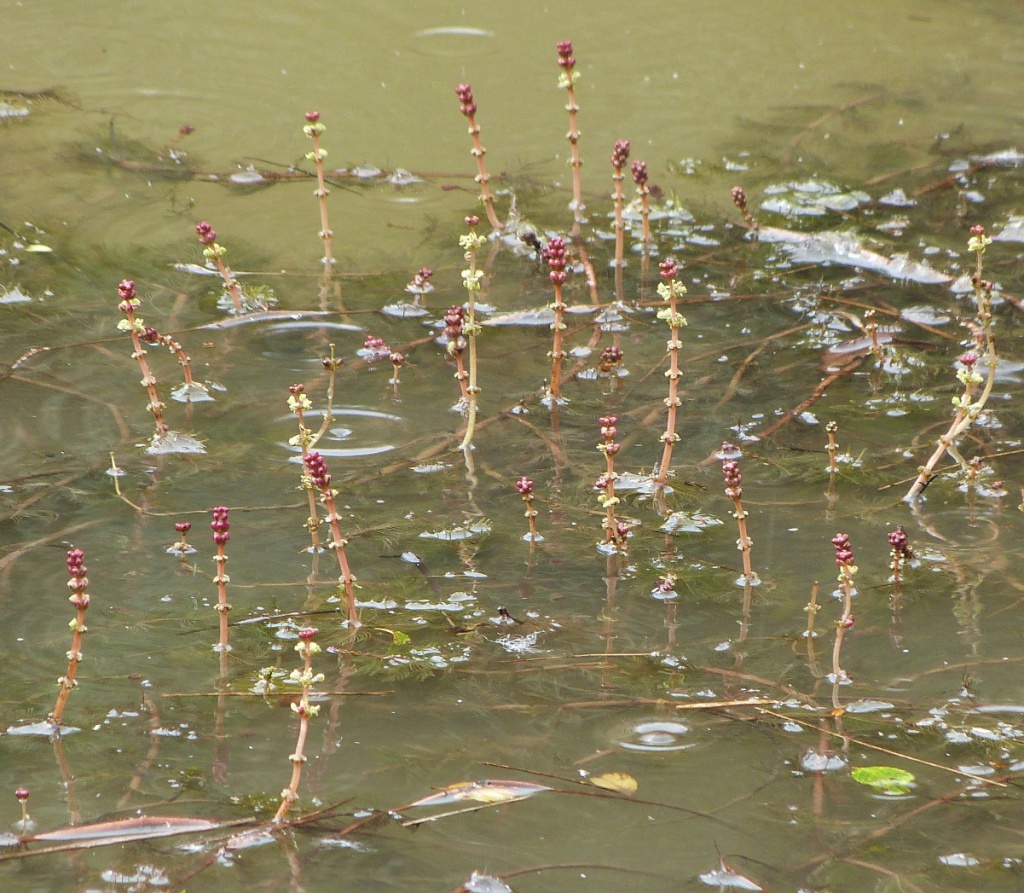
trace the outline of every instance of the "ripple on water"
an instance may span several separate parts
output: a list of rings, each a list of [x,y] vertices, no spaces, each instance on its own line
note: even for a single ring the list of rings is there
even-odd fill
[[[691,732],[691,727],[675,719],[645,719],[628,726],[618,738],[618,744],[624,749],[643,752],[671,752],[689,749],[695,746],[696,742],[687,739]]]
[[[374,436],[382,426],[390,427],[396,423],[404,423],[405,419],[396,414],[354,406],[343,406],[332,409],[333,419],[342,422],[349,420],[364,420],[363,425],[356,421],[331,427],[314,447],[324,458],[357,458],[377,455],[395,450],[397,445],[389,442],[367,443],[363,441],[380,438]],[[301,464],[301,446],[289,440],[278,444],[293,454],[288,461]],[[304,414],[308,426],[316,431],[319,425],[312,420],[322,417],[322,410],[310,410]],[[297,423],[294,415],[289,414],[277,418],[278,422],[288,425],[295,431]],[[346,446],[331,446],[343,442]],[[350,440],[353,445],[347,445]]]
[[[491,52],[493,48],[491,42],[496,36],[495,31],[469,26],[438,26],[420,30],[414,33],[415,41],[411,48],[427,55],[442,57],[453,57],[482,56]]]

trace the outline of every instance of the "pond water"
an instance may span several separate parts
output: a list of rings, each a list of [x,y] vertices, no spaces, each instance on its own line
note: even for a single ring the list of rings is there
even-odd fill
[[[1016,4],[995,2],[809,3],[592,2],[577,10],[453,4],[50,3],[2,3],[4,67],[0,85],[0,613],[0,791],[10,791],[1,824],[19,832],[21,786],[41,840],[0,849],[3,890],[469,890],[539,889],[1018,890],[1024,869],[1021,652],[1022,456],[1020,79],[1024,23]],[[446,308],[463,302],[465,216],[483,212],[455,85],[472,82],[498,214],[513,224],[476,252],[483,273],[478,418],[469,451],[454,364],[436,340]],[[332,475],[361,626],[348,625],[337,561],[311,552],[289,387],[303,383],[313,430],[326,418],[331,346],[341,361],[320,449]],[[990,368],[968,241],[976,224],[997,238],[984,253],[998,360],[986,407],[953,448],[973,470],[943,455],[921,499],[902,500],[952,420],[959,359],[980,338],[978,398]],[[147,453],[154,424],[118,306],[120,280],[135,280],[143,321],[178,342],[212,401],[175,402],[182,367],[160,343],[147,352],[168,425],[202,452]],[[298,630],[313,625],[320,645],[298,802],[272,837],[237,836],[275,815],[299,733]],[[671,258],[680,266],[679,411],[667,490],[648,492],[663,455],[670,367],[658,265]],[[84,549],[91,599],[80,673],[56,736],[45,725],[72,646],[65,555]],[[633,181],[626,170],[626,261],[616,276],[610,152],[621,138],[650,170],[652,239],[645,247]],[[552,281],[533,247],[558,235],[569,243],[562,405],[549,412]],[[574,227],[568,122],[554,44],[574,40],[585,219]],[[195,821],[184,835],[81,846],[67,828],[143,816]],[[631,529],[622,548],[603,551],[601,417],[616,416],[617,516]],[[323,121],[335,266],[326,278],[305,112]],[[195,235],[209,220],[248,299],[273,310],[237,318]],[[757,587],[745,584],[733,503],[723,491],[722,441],[736,445]],[[835,534],[848,533],[859,570],[851,609],[837,596]],[[387,314],[422,267],[433,269],[425,316]],[[209,526],[214,505],[231,507],[227,565],[217,564]],[[217,567],[226,568],[231,651],[218,653]],[[901,525],[914,553],[893,583],[888,536]],[[359,356],[369,335],[405,355],[395,383],[391,359]],[[520,478],[531,478],[540,539],[529,541]],[[729,191],[743,185],[761,234],[753,239]],[[184,521],[195,554],[168,554]],[[836,422],[837,468],[830,474],[827,423]],[[620,348],[622,363],[602,372],[601,351]]]

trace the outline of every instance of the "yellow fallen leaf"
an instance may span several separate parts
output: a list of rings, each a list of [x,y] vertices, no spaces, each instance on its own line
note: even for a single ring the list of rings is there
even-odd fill
[[[28,245],[24,250],[27,253],[52,253],[53,249],[46,245],[38,243]]]
[[[635,778],[627,774],[614,772],[616,773],[608,773],[598,776],[591,776],[589,779],[590,783],[600,788],[628,795],[635,793],[638,788],[638,783]]]

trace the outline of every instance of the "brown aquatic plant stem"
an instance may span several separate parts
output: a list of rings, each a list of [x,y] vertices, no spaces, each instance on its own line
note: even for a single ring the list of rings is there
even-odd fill
[[[804,610],[807,615],[807,628],[804,636],[809,639],[815,638],[818,634],[814,628],[817,613],[821,606],[817,604],[817,598],[820,587],[819,581],[815,581],[812,587],[810,599]]]
[[[298,383],[289,387],[288,407],[297,417],[299,433],[289,440],[289,444],[299,446],[303,463],[303,472],[300,476],[300,486],[307,495],[309,511],[305,526],[311,538],[311,550],[314,555],[319,553],[322,549],[319,532],[320,520],[318,516],[317,505],[312,480],[306,470],[305,461],[315,440],[313,433],[305,424],[305,413],[312,408],[312,403],[304,393],[305,389],[304,384]]]
[[[616,299],[622,300],[622,284],[624,261],[625,224],[623,214],[624,199],[623,184],[625,177],[624,169],[628,161],[630,152],[630,141],[622,139],[615,142],[611,156],[613,188],[612,198],[614,207],[615,251]]]
[[[485,240],[475,232],[480,220],[475,214],[464,218],[470,232],[460,236],[459,243],[464,252],[464,258],[468,263],[468,268],[462,271],[462,281],[467,293],[466,315],[461,328],[467,339],[469,350],[469,375],[466,391],[469,400],[466,429],[461,445],[462,450],[471,449],[476,425],[480,388],[478,383],[477,336],[482,330],[476,319],[476,295],[480,291],[483,271],[477,269],[477,252]]]
[[[90,603],[90,597],[87,591],[89,583],[87,576],[87,568],[84,564],[84,553],[80,548],[67,551],[67,568],[69,573],[68,588],[72,591],[69,600],[76,610],[76,616],[69,624],[72,634],[71,649],[67,652],[68,666],[66,673],[57,680],[59,690],[55,705],[48,717],[47,722],[58,728],[61,724],[68,697],[77,684],[76,678],[78,666],[83,658],[82,647],[83,637],[87,630],[85,623],[86,612]]]
[[[320,120],[320,112],[312,111],[305,114],[307,123],[303,128],[304,134],[313,141],[313,150],[306,154],[306,158],[314,162],[316,169],[318,186],[314,193],[318,200],[319,205],[321,228],[318,234],[323,243],[324,255],[322,261],[325,267],[325,271],[329,271],[335,263],[332,253],[332,241],[333,233],[330,228],[327,207],[327,197],[330,192],[325,183],[324,159],[328,153],[320,146],[320,137],[326,128]]]
[[[756,236],[758,229],[758,223],[749,210],[747,198],[745,191],[742,187],[738,186],[731,189],[731,198],[734,204],[741,213],[748,228]]]
[[[302,670],[292,670],[290,678],[302,686],[302,692],[298,702],[290,705],[299,718],[299,729],[295,750],[289,757],[292,764],[292,774],[288,785],[282,792],[280,805],[273,819],[274,823],[281,823],[298,797],[298,787],[301,780],[302,768],[307,759],[304,751],[309,728],[309,719],[319,713],[319,707],[310,703],[310,694],[312,686],[324,680],[324,675],[312,671],[312,659],[320,650],[320,646],[313,640],[318,630],[312,626],[299,630],[299,641],[294,648],[303,661]]]
[[[743,572],[739,581],[740,585],[749,586],[759,585],[760,581],[756,573],[752,571],[751,554],[752,540],[748,533],[747,526],[748,512],[743,508],[741,500],[743,490],[741,485],[742,479],[738,463],[735,459],[725,459],[722,464],[722,468],[725,485],[725,495],[732,500],[734,507],[732,514],[737,523],[738,532],[737,547],[742,553]],[[723,443],[721,450],[722,455],[733,455],[738,451],[731,443]]]
[[[445,326],[444,333],[447,343],[446,351],[448,355],[454,358],[457,370],[454,376],[459,383],[460,391],[460,399],[456,406],[457,411],[468,411],[469,401],[467,382],[469,374],[465,369],[463,354],[467,343],[463,333],[464,311],[461,305],[452,305],[448,309],[444,318]]]
[[[858,570],[854,562],[854,558],[848,534],[840,533],[833,537],[832,542],[835,548],[835,561],[839,570],[838,579],[842,600],[842,615],[836,623],[836,636],[833,649],[833,682],[849,681],[849,674],[840,666],[840,656],[845,634],[854,624],[852,609],[852,598],[855,592],[854,578]]]
[[[602,522],[604,533],[603,541],[598,545],[610,551],[624,550],[631,526],[617,519],[615,508],[620,501],[615,492],[615,482],[617,478],[614,459],[621,448],[621,444],[615,441],[618,432],[616,426],[617,416],[603,416],[598,421],[603,442],[596,448],[605,454],[606,464],[605,472],[596,479],[594,486],[599,492],[598,500],[605,512],[605,517]]]
[[[191,402],[192,395],[199,392],[208,396],[201,399],[209,400],[207,386],[195,382],[191,372],[190,359],[185,353],[181,344],[168,335],[163,335],[150,326],[146,326],[141,334],[142,340],[151,345],[161,344],[176,355],[177,360],[183,371],[184,385],[183,393],[185,398],[185,402]]]
[[[213,558],[217,569],[212,581],[217,585],[218,602],[215,608],[219,616],[219,642],[214,648],[223,655],[230,651],[228,615],[232,607],[227,601],[227,583],[231,580],[226,572],[227,556],[225,549],[226,544],[230,539],[229,508],[222,506],[213,508],[213,518],[211,522],[212,537],[217,550]]]
[[[664,401],[667,407],[666,429],[659,439],[663,444],[663,451],[655,484],[660,489],[664,489],[670,471],[673,449],[679,438],[676,429],[678,409],[682,402],[678,394],[678,383],[682,375],[679,365],[679,352],[682,346],[679,336],[679,329],[687,324],[686,319],[678,312],[677,298],[686,293],[686,289],[676,280],[677,266],[674,260],[666,260],[660,264],[660,275],[663,281],[658,286],[659,294],[668,301],[668,306],[658,312],[658,318],[667,321],[672,334],[666,345],[670,360],[670,368],[665,374],[669,382],[669,395]]]
[[[500,221],[494,208],[493,197],[488,184],[490,178],[487,171],[484,159],[486,151],[481,142],[480,135],[480,128],[475,119],[477,108],[470,84],[459,84],[455,91],[460,101],[460,110],[467,119],[469,127],[468,131],[473,140],[474,146],[470,153],[477,159],[478,172],[474,179],[480,185],[481,195],[489,222],[495,231],[500,232],[504,230],[504,226]]]
[[[904,570],[907,561],[914,561],[915,557],[914,552],[910,545],[906,532],[902,526],[898,526],[895,530],[889,533],[887,537],[890,548],[890,568],[891,574],[889,582],[893,585],[894,592],[898,592],[903,582]]]
[[[525,506],[524,517],[528,520],[529,531],[523,538],[531,542],[539,542],[543,540],[536,527],[536,518],[538,513],[534,506],[534,482],[523,475],[516,483],[516,487],[524,502]]]
[[[579,145],[580,134],[577,118],[579,107],[576,100],[575,84],[581,75],[575,69],[576,60],[573,56],[573,45],[571,41],[562,41],[557,44],[558,64],[562,69],[557,86],[567,91],[567,103],[565,107],[569,114],[569,129],[567,136],[570,146],[570,158],[568,164],[572,167],[573,199],[570,209],[574,212],[575,223],[580,224],[584,222],[583,212],[585,208],[582,197],[581,174],[582,161],[580,156]]]
[[[567,327],[563,318],[565,307],[562,294],[563,285],[567,277],[565,270],[566,264],[566,247],[563,239],[557,237],[551,239],[546,247],[545,254],[550,270],[549,276],[554,288],[554,300],[550,307],[554,313],[554,319],[551,325],[553,336],[553,346],[548,356],[552,363],[551,378],[545,402],[553,411],[564,401],[560,393],[563,360],[567,355],[563,348],[562,339],[563,333]]]
[[[991,299],[992,283],[982,278],[984,252],[992,241],[985,233],[984,226],[972,226],[968,249],[976,254],[976,268],[972,279],[980,326],[976,328],[974,337],[977,348],[986,355],[987,378],[976,371],[979,353],[972,349],[961,356],[957,377],[964,386],[962,395],[954,397],[952,401],[956,411],[949,429],[939,438],[935,450],[918,474],[903,501],[910,502],[916,499],[930,482],[935,467],[947,451],[962,465],[966,466],[956,447],[959,438],[982,412],[994,387],[997,362],[992,324]],[[974,399],[975,388],[985,382],[980,394]]]
[[[196,225],[195,230],[200,242],[204,247],[203,253],[206,258],[213,261],[223,280],[227,291],[231,297],[236,315],[241,316],[245,313],[239,284],[223,261],[222,257],[227,250],[216,242],[217,233],[208,222],[203,221]]]
[[[345,591],[347,619],[350,628],[354,629],[360,626],[355,600],[354,587],[354,578],[351,572],[346,552],[348,541],[341,533],[335,498],[338,491],[331,486],[332,477],[327,470],[326,463],[319,452],[311,451],[303,460],[313,485],[320,491],[322,502],[327,510],[326,519],[331,528],[333,539],[327,546],[334,551],[338,561],[340,573],[339,582]]]
[[[834,477],[838,469],[836,462],[836,455],[839,449],[835,436],[838,429],[838,424],[834,421],[829,421],[825,427],[828,438],[828,442],[825,448],[829,459],[828,473]]]
[[[645,248],[652,242],[652,238],[650,226],[650,212],[649,201],[650,189],[648,185],[648,171],[646,162],[637,160],[631,166],[631,171],[641,202],[642,235]]]
[[[160,400],[156,390],[156,380],[150,369],[146,358],[147,352],[142,345],[141,337],[147,328],[142,319],[135,316],[135,311],[141,305],[137,295],[134,281],[125,279],[118,286],[119,303],[118,307],[127,317],[118,324],[119,330],[130,332],[134,350],[132,356],[137,361],[143,376],[141,383],[147,390],[149,401],[147,408],[154,417],[155,430],[153,442],[167,434],[169,429],[163,418],[163,410],[167,407]]]

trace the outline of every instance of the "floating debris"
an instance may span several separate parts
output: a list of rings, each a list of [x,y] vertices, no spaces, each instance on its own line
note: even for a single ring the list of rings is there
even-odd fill
[[[491,533],[492,525],[487,520],[481,520],[462,526],[457,526],[437,531],[426,531],[419,534],[420,538],[431,539],[454,542],[466,540],[485,535]]]

